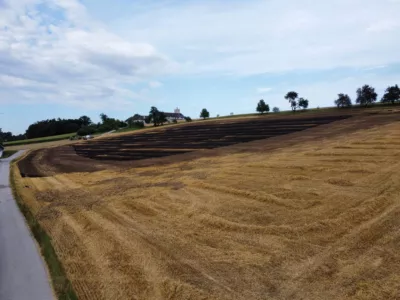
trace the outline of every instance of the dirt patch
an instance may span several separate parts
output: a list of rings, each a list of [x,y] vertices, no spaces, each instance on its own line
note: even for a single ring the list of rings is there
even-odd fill
[[[400,115],[395,113],[370,115],[369,113],[353,116],[344,113],[310,118],[301,116],[276,120],[268,120],[258,119],[250,121],[211,122],[202,124],[172,127],[168,129],[120,136],[69,146],[64,146],[33,151],[23,160],[18,164],[23,176],[31,177],[50,176],[61,173],[86,172],[94,172],[100,170],[118,170],[135,167],[143,167],[168,164],[192,160],[201,157],[216,157],[227,154],[271,151],[280,147],[286,147],[309,141],[325,139],[381,125],[400,120]],[[190,167],[187,165],[181,165],[182,170]],[[244,138],[247,132],[251,132],[251,136]],[[140,172],[141,176],[146,176],[146,173]]]

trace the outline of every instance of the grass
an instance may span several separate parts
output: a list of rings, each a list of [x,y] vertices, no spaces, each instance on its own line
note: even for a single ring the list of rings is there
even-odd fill
[[[17,141],[7,142],[4,143],[5,146],[11,146],[24,145],[40,143],[56,141],[68,139],[70,137],[75,135],[75,133],[67,133],[69,134],[64,134],[60,135],[45,137],[30,139],[21,140]]]
[[[40,248],[41,253],[45,260],[51,277],[53,287],[58,299],[61,300],[78,300],[78,299],[66,275],[63,267],[53,247],[51,238],[42,227],[28,206],[24,202],[18,191],[15,175],[17,177],[18,171],[16,164],[17,159],[12,161],[10,169],[10,184],[15,198],[20,210],[24,216],[29,227]]]
[[[130,132],[139,130],[146,129],[146,127],[142,128],[132,127],[127,127],[125,128],[119,129],[114,132],[115,133],[119,133]]]
[[[4,152],[3,150],[3,154],[1,158],[2,159],[7,158],[11,156],[17,152],[17,150],[5,150]]]

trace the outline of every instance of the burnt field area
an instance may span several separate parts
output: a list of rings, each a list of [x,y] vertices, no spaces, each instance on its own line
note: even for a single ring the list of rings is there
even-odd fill
[[[228,153],[247,152],[262,152],[302,142],[325,138],[375,126],[385,124],[399,118],[400,114],[396,113],[366,113],[358,114],[350,111],[346,113],[338,113],[314,116],[261,117],[257,118],[229,120],[220,120],[151,129],[140,132],[115,136],[51,148],[46,148],[32,151],[17,163],[22,177],[38,177],[51,176],[62,173],[83,172],[92,172],[109,169],[119,170],[127,168],[169,164],[179,161],[186,161],[201,157],[217,156]]]
[[[350,117],[345,115],[329,116],[317,118],[311,118],[297,119],[291,118],[279,120],[256,119],[243,122],[212,124],[200,124],[196,125],[180,126],[169,128],[162,132],[147,132],[142,134],[122,136],[95,141],[89,143],[73,145],[74,150],[80,156],[98,160],[138,160],[168,156],[199,150],[210,149],[259,140],[300,131],[324,124],[344,119]]]

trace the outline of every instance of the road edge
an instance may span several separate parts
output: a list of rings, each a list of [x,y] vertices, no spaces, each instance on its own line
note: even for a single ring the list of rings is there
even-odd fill
[[[79,300],[75,292],[56,253],[52,244],[52,239],[42,227],[29,208],[24,202],[23,199],[18,191],[17,176],[19,175],[17,163],[21,158],[22,160],[27,153],[12,160],[10,163],[10,175],[9,177],[11,190],[14,198],[20,211],[24,217],[26,223],[40,250],[41,255],[46,263],[47,270],[51,280],[53,290],[58,300]]]

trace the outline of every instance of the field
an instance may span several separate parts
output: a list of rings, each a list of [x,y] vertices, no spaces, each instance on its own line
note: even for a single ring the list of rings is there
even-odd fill
[[[25,145],[43,143],[48,142],[52,142],[62,140],[67,140],[72,136],[76,134],[72,133],[68,133],[70,134],[65,134],[53,136],[38,138],[21,140],[17,141],[7,142],[4,143],[5,146],[14,146]]]
[[[21,177],[16,168],[14,174],[17,186],[25,202],[52,238],[55,248],[80,299],[397,299],[400,294],[400,171],[400,114],[394,113],[340,117],[332,122],[270,136],[272,125],[264,133],[271,137],[257,135],[257,125],[253,131],[257,138],[245,143],[208,149],[202,137],[199,146],[184,154],[148,159],[121,160],[115,149],[108,149],[113,157],[106,159],[92,155],[91,149],[111,147],[107,138],[76,146],[78,154],[69,146],[33,152],[20,162],[20,167],[32,166],[35,177]],[[129,152],[140,144],[142,135],[149,135],[148,143],[158,144],[153,132],[146,132],[129,139]],[[174,148],[197,142],[191,139],[175,143]],[[219,122],[209,136],[217,136],[216,128],[229,128]],[[182,126],[188,136],[192,136],[189,126]],[[240,136],[241,126],[232,135]],[[158,141],[166,136],[160,130]],[[223,133],[219,139],[226,139]]]

